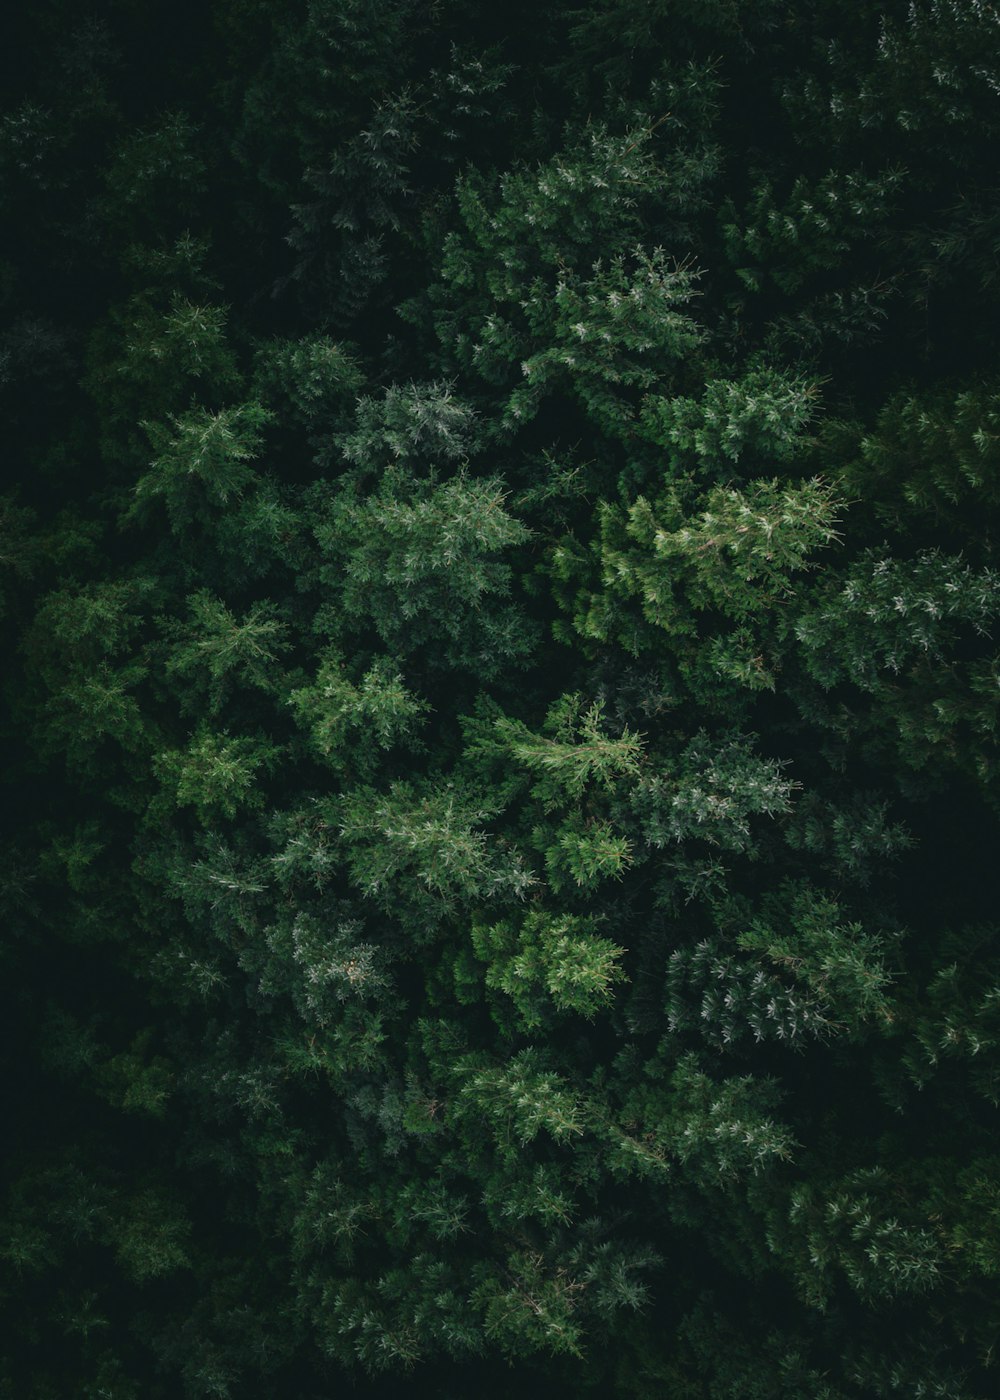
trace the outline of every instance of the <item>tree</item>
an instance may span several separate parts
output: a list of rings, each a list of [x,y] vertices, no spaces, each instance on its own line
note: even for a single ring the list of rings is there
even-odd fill
[[[388,472],[378,492],[365,496],[350,487],[330,498],[325,491],[316,501],[318,518],[314,528],[323,558],[317,573],[320,584],[336,592],[338,626],[371,627],[392,657],[406,658],[419,650],[431,666],[466,669],[483,678],[495,676],[502,667],[522,665],[531,649],[533,628],[516,604],[510,600],[511,568],[503,556],[531,538],[529,530],[506,510],[506,493],[499,481],[456,476],[442,482],[418,480],[398,472]]]
[[[172,430],[158,424],[148,424],[147,431],[156,456],[134,487],[134,501],[126,518],[138,518],[147,515],[151,506],[163,503],[173,532],[180,535],[193,524],[210,525],[216,512],[240,499],[257,475],[249,464],[257,457],[261,443],[261,431],[271,417],[259,404],[252,403],[212,413],[200,408],[173,419]]]

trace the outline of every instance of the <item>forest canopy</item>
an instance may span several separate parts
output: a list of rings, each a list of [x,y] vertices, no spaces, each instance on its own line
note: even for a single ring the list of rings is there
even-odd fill
[[[7,1400],[315,1400],[335,1396],[578,1400],[987,1400],[996,1393],[1000,1315],[1000,940],[996,862],[1000,802],[1000,350],[1000,10],[983,0],[531,0],[201,0],[38,0],[0,20],[0,380],[7,464],[0,506],[3,977],[6,1127],[0,1198],[0,1396]]]

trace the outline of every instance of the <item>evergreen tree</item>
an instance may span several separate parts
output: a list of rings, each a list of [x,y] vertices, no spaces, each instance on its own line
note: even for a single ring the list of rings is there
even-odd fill
[[[1000,27],[981,0],[863,0],[852,8],[704,0],[485,6],[466,0],[210,0],[207,6],[114,0],[92,18],[52,0],[4,14],[0,48],[0,379],[11,487],[0,502],[3,985],[10,1148],[0,1173],[0,1397],[222,1397],[607,1395],[625,1400],[883,1400],[914,1395],[986,1400],[994,1389],[1000,1201],[1000,972],[992,875],[997,817],[997,109]]]

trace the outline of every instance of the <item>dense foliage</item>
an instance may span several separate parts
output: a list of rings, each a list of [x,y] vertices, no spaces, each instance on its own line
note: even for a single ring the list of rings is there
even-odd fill
[[[627,1400],[983,1400],[997,1393],[1000,1251],[1000,950],[994,870],[998,821],[1000,426],[1000,12],[983,0],[583,0],[485,5],[466,0],[109,0],[95,8],[41,0],[6,11],[0,125],[0,377],[9,488],[2,501],[4,1022],[8,1039],[0,1274],[5,1319],[0,1395],[15,1400],[372,1396],[612,1396]]]

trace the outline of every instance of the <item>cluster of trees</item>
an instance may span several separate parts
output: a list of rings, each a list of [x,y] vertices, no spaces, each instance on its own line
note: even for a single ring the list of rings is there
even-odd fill
[[[1000,959],[994,861],[1000,803],[999,518],[1000,12],[979,0],[810,0],[545,0],[501,6],[407,0],[108,0],[96,16],[57,0],[5,14],[0,152],[0,374],[11,490],[0,500],[3,988],[8,1057],[0,1229],[1,1397],[110,1400],[228,1397],[601,1395],[630,1400],[983,1400],[995,1393],[1000,1302]]]

